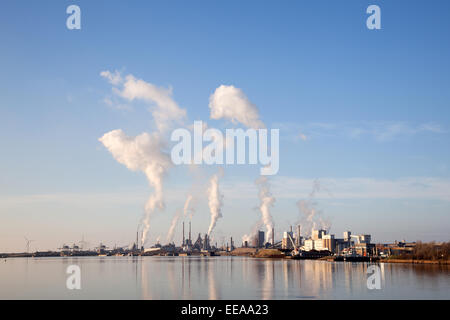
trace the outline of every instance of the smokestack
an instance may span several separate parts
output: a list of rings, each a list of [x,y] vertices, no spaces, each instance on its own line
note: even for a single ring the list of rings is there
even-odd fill
[[[209,183],[210,184],[207,191],[208,197],[208,205],[210,210],[211,218],[210,226],[209,226],[207,234],[210,236],[213,230],[216,225],[218,219],[222,217],[222,213],[221,209],[223,204],[222,202],[223,196],[220,192],[219,187],[219,178],[223,176],[223,169],[219,167],[219,172],[211,177]]]
[[[191,238],[191,222],[189,222],[189,245],[192,245]]]
[[[266,242],[269,242],[271,237],[271,233],[273,226],[273,222],[272,217],[270,213],[270,208],[274,205],[275,199],[270,192],[270,188],[267,176],[262,176],[255,181],[255,182],[259,189],[258,192],[260,203],[259,209],[262,217],[262,221],[266,228]]]
[[[274,248],[275,243],[274,242],[274,228],[272,228],[272,247]]]
[[[136,242],[136,250],[139,250],[139,245],[138,241],[139,237],[139,231],[137,231]]]
[[[204,250],[208,250],[209,248],[209,239],[208,234],[205,234],[204,239],[203,248]]]
[[[290,231],[292,234],[293,231],[292,224],[290,227]]]
[[[185,244],[185,223],[183,220],[183,235],[182,246],[186,245]]]

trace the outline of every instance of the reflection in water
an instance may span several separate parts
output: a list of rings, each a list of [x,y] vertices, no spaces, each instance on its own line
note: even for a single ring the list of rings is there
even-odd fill
[[[139,298],[148,299],[291,299],[317,298],[338,299],[352,298],[357,299],[390,298],[399,299],[412,298],[437,298],[448,299],[450,267],[446,266],[379,264],[380,270],[382,290],[369,290],[366,285],[368,263],[332,263],[324,261],[305,261],[258,259],[239,257],[191,257],[132,257],[136,270],[136,287],[141,287],[141,294]],[[410,292],[409,286],[417,290]],[[140,277],[138,277],[138,268],[140,268]]]
[[[213,267],[210,265],[215,263],[215,260],[207,260],[206,265],[207,265],[207,269],[209,289],[209,299],[211,300],[215,300],[220,299],[219,295],[218,294],[215,279],[215,275]]]
[[[367,269],[370,264],[340,262],[258,259],[243,257],[189,257],[102,257],[9,259],[0,265],[0,299],[97,299],[101,298],[106,299],[306,299],[310,298],[343,299],[450,299],[450,266],[397,264],[379,264],[382,290],[368,290],[367,285]],[[66,267],[72,264],[80,265],[82,275],[82,291],[67,290],[65,284],[67,278]]]
[[[275,280],[274,275],[274,261],[272,260],[267,260],[263,261],[264,270],[263,279],[262,294],[261,298],[267,300],[272,299],[275,286],[274,283]]]

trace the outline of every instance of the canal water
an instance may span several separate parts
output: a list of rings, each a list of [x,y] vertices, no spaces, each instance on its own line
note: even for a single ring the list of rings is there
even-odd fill
[[[243,257],[161,257],[87,257],[47,258],[13,258],[0,260],[0,299],[450,299],[450,267],[437,265],[379,264],[340,262],[258,259]],[[81,290],[68,290],[66,283],[69,276],[67,270],[70,265],[79,265]]]

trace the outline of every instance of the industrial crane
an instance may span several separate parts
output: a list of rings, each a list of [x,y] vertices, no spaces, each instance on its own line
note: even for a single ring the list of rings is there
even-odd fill
[[[292,256],[299,256],[300,254],[300,252],[292,238],[290,233],[288,233],[288,237],[292,244],[293,248],[293,249],[291,253]]]

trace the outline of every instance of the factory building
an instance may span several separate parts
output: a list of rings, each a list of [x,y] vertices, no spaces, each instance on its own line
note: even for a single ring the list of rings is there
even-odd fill
[[[295,242],[294,235],[292,231],[288,232],[286,230],[283,234],[282,243],[282,249],[286,250],[287,249],[293,249],[293,246],[291,240]]]
[[[304,241],[304,250],[306,251],[310,251],[315,249],[314,246],[314,240],[310,239],[308,239]]]
[[[257,231],[257,232],[252,240],[252,246],[256,248],[261,248],[265,246],[265,235],[264,231]]]
[[[290,227],[290,231],[286,231],[283,233],[282,244],[282,249],[286,250],[293,249],[294,249],[294,243],[297,248],[302,247],[303,243],[301,235],[301,227],[299,224],[297,227],[297,232],[294,234],[292,226]]]
[[[335,252],[335,237],[336,236],[327,234],[328,235],[323,235],[322,240],[322,244],[323,250],[327,250],[331,252]]]
[[[205,234],[204,237],[203,246],[203,250],[208,250],[210,249],[209,238],[207,234]]]
[[[347,241],[351,241],[351,231],[346,231],[342,234],[344,235],[344,239],[342,240]]]
[[[354,246],[357,254],[363,256],[368,256],[374,254],[375,250],[375,244],[365,243],[358,243]]]
[[[317,240],[322,239],[323,235],[326,235],[326,230],[321,229],[317,230],[314,230],[313,228],[311,237],[313,240]]]
[[[359,235],[352,235],[352,238],[355,239],[354,247],[357,254],[363,256],[371,255],[374,253],[375,249],[375,245],[371,243],[371,235],[363,234]]]
[[[350,231],[346,231],[343,235],[343,239],[335,239],[335,248],[334,252],[340,254],[343,252],[347,251],[351,248],[353,248],[356,254],[363,256],[369,255],[374,253],[375,249],[374,244],[371,244],[371,235],[365,234],[356,235],[352,235]]]
[[[366,235],[360,234],[362,235],[352,235],[351,237],[355,239],[355,243],[358,244],[370,244],[371,242],[371,237],[370,235]]]
[[[296,236],[295,241],[297,247],[301,247],[302,245],[301,228],[301,227],[299,224],[297,227],[297,232]]]
[[[317,251],[325,251],[336,252],[336,240],[334,235],[327,234],[326,230],[321,229],[319,230],[314,230],[313,228],[311,238],[304,241],[303,249],[306,251],[316,250]]]

